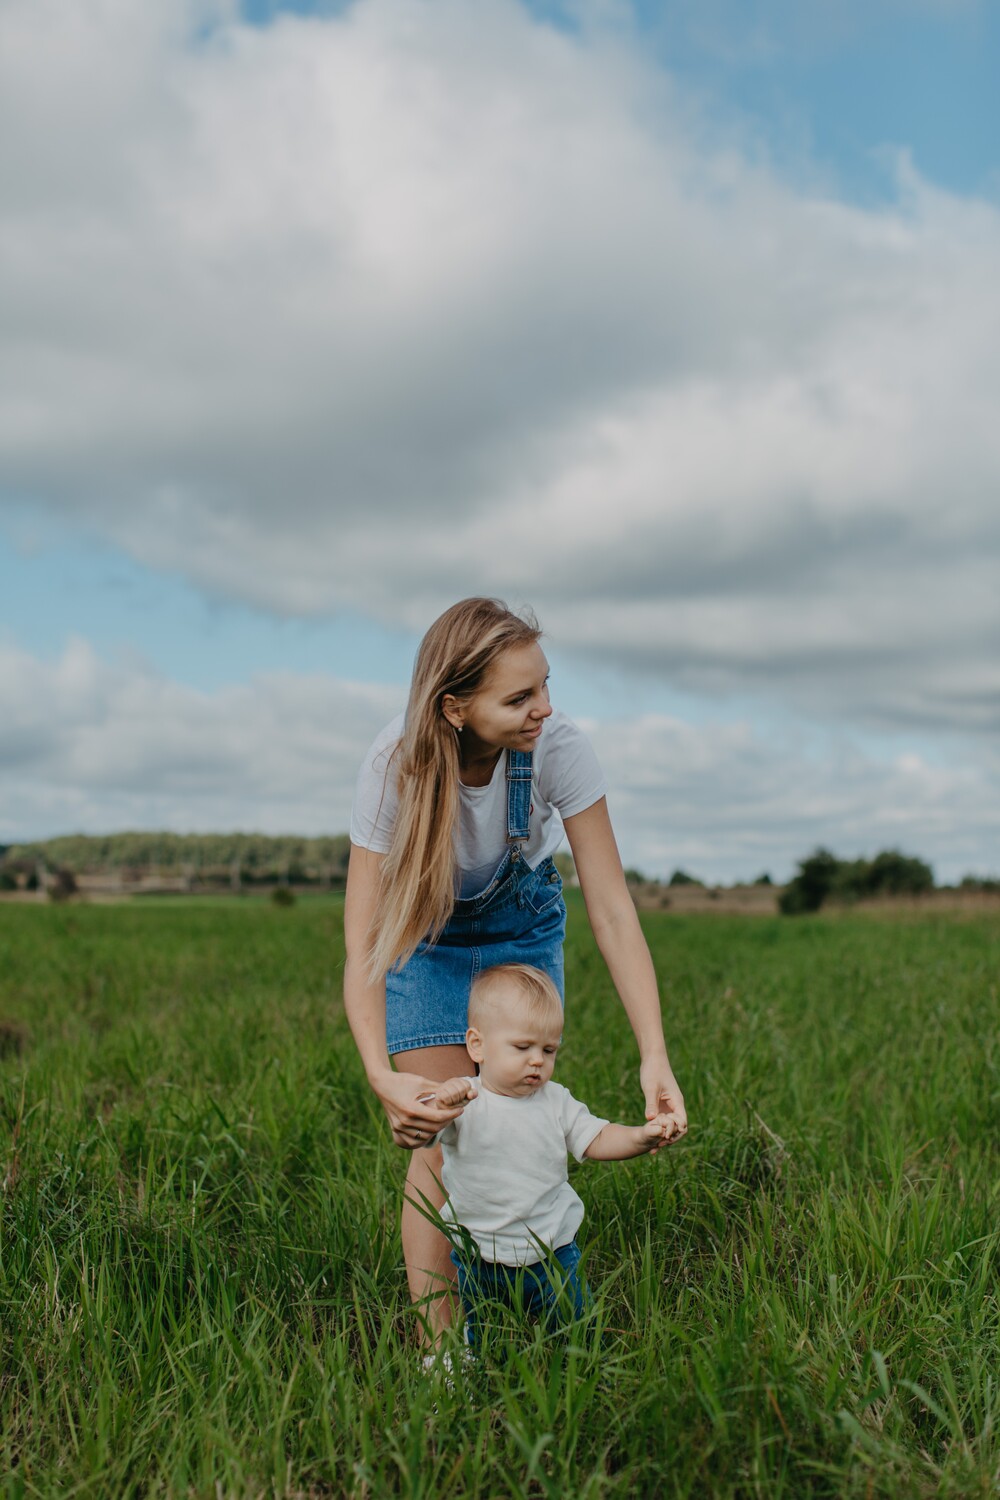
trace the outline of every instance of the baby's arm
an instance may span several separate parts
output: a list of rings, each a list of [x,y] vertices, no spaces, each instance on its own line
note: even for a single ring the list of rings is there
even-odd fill
[[[671,1140],[678,1131],[675,1117],[671,1114],[661,1114],[642,1125],[633,1127],[614,1123],[606,1124],[583,1153],[586,1159],[608,1161],[627,1159],[644,1154],[654,1153]]]

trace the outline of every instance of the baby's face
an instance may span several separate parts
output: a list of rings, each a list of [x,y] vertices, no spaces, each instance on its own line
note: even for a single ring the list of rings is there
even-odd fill
[[[551,1079],[562,1033],[561,1019],[547,1024],[530,1019],[521,1006],[513,1004],[501,1016],[491,1015],[477,1028],[470,1028],[467,1039],[468,1050],[474,1061],[480,1065],[480,1083],[492,1092],[513,1097],[529,1097]]]

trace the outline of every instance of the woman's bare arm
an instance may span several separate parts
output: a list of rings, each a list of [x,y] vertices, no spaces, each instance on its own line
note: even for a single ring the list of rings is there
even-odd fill
[[[368,969],[372,921],[379,895],[382,856],[358,846],[351,847],[345,902],[345,938],[344,1003],[346,1016],[370,1083],[385,1107],[396,1143],[409,1149],[424,1146],[428,1137],[461,1112],[461,1106],[442,1107],[431,1099],[421,1102],[421,1096],[436,1095],[438,1084],[416,1074],[396,1072],[391,1065],[386,1046],[386,1001],[384,976],[372,981]]]
[[[661,1114],[671,1114],[677,1122],[679,1135],[688,1127],[682,1094],[670,1065],[664,1039],[658,985],[650,954],[624,876],[606,802],[603,798],[589,808],[565,820],[565,829],[571,848],[592,930],[636,1037],[641,1059],[640,1076],[645,1099],[647,1120]]]

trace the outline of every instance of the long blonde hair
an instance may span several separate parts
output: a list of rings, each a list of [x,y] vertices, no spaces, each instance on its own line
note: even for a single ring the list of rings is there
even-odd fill
[[[541,633],[533,615],[517,616],[501,600],[473,597],[456,603],[437,619],[424,636],[415,662],[403,734],[392,757],[397,777],[398,807],[390,850],[383,862],[380,895],[372,932],[371,971],[373,979],[408,959],[422,940],[439,937],[453,909],[455,894],[454,834],[459,812],[459,734],[443,715],[443,699],[451,694],[461,706],[474,696],[499,658],[512,647],[536,642]]]

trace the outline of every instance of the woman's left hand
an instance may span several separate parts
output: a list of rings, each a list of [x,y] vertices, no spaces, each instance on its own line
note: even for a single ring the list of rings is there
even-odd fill
[[[661,1055],[645,1058],[640,1068],[640,1079],[646,1103],[645,1113],[648,1121],[662,1115],[672,1115],[675,1125],[671,1138],[675,1140],[686,1133],[688,1127],[687,1114],[682,1094],[665,1055]]]

